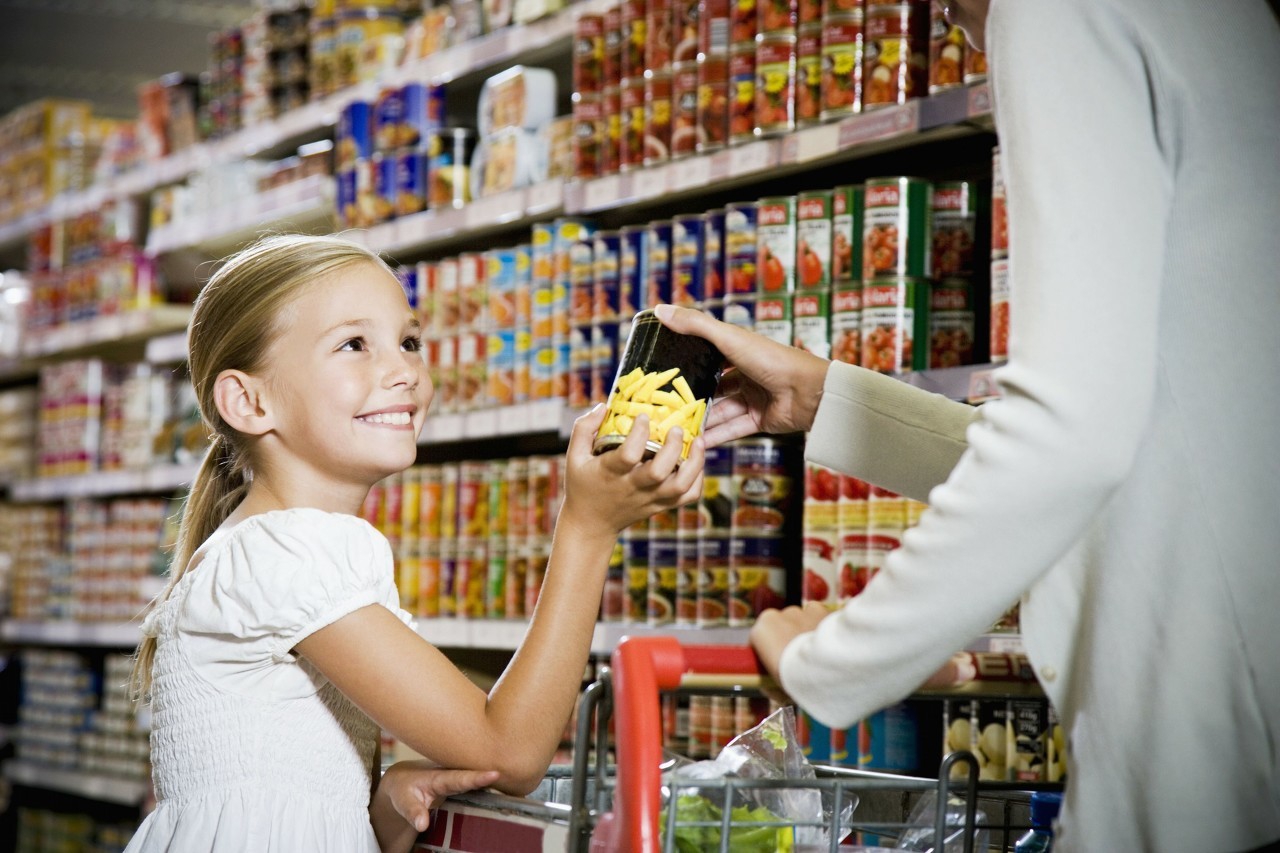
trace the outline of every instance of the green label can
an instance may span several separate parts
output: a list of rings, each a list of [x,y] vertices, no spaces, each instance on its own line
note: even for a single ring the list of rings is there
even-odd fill
[[[931,208],[932,186],[927,180],[907,177],[871,178],[866,184],[863,236],[863,281],[879,277],[904,277],[928,278],[931,274]]]
[[[922,279],[900,277],[892,279],[879,279],[866,282],[863,287],[861,324],[862,340],[861,366],[882,373],[892,374],[924,369],[927,365],[928,303],[929,284]]]

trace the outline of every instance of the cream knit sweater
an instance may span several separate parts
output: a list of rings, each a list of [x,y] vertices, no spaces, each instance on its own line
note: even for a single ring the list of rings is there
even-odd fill
[[[930,509],[862,595],[785,649],[782,684],[817,719],[842,727],[905,695],[1023,594],[1023,632],[1038,676],[1067,724],[1073,761],[1057,850],[1201,852],[1249,849],[1280,838],[1280,258],[1280,27],[1264,0],[993,0],[986,33],[1011,219],[1012,358],[998,374],[1004,397],[976,411],[853,367],[831,366],[808,457],[929,502]]]

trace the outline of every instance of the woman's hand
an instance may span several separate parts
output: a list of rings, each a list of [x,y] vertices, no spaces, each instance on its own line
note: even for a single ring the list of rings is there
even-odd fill
[[[780,684],[779,664],[783,652],[787,645],[799,635],[814,630],[821,621],[832,612],[822,603],[810,601],[799,607],[791,606],[781,610],[772,609],[764,611],[758,615],[749,633],[750,642],[768,673]]]
[[[779,434],[809,430],[813,424],[830,362],[794,347],[785,346],[696,310],[660,304],[654,312],[666,326],[676,332],[702,337],[715,345],[732,367],[721,381],[716,402],[709,410],[704,437],[708,446],[717,446],[732,440],[760,432]]]
[[[410,850],[414,838],[429,827],[431,811],[445,798],[451,795],[486,787],[496,781],[499,775],[496,771],[481,771],[438,768],[426,761],[403,761],[392,765],[383,775],[370,806],[371,818],[383,853],[390,853]],[[403,821],[387,820],[393,814]]]
[[[681,461],[682,431],[677,427],[670,431],[662,448],[649,461],[643,461],[649,429],[648,418],[643,415],[638,417],[625,441],[614,449],[594,456],[591,446],[607,412],[602,404],[578,418],[574,426],[567,453],[565,503],[557,525],[571,525],[581,534],[614,538],[619,531],[655,513],[696,500],[701,493],[705,443],[700,439],[693,440],[687,460]]]

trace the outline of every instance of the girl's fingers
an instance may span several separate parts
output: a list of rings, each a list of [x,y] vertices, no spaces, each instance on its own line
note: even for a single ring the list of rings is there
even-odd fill
[[[569,448],[569,455],[579,459],[585,459],[591,455],[595,436],[605,416],[605,405],[598,404],[592,409],[576,418],[571,433]]]
[[[668,431],[663,445],[646,467],[646,473],[651,479],[651,484],[656,486],[666,481],[676,469],[680,461],[680,455],[683,442],[683,430],[678,427],[673,427]]]
[[[649,434],[649,419],[647,415],[642,414],[636,417],[629,433],[621,445],[605,454],[608,469],[619,474],[625,474],[641,463],[643,458]]]

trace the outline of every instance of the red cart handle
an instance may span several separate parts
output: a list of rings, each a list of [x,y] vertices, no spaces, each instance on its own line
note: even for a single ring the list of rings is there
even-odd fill
[[[625,853],[657,853],[662,846],[658,828],[661,799],[662,732],[659,691],[677,688],[685,673],[751,675],[760,673],[758,660],[751,648],[734,646],[682,646],[674,636],[624,637],[612,655],[613,703],[617,734],[614,812],[602,815],[592,836],[591,850]]]

